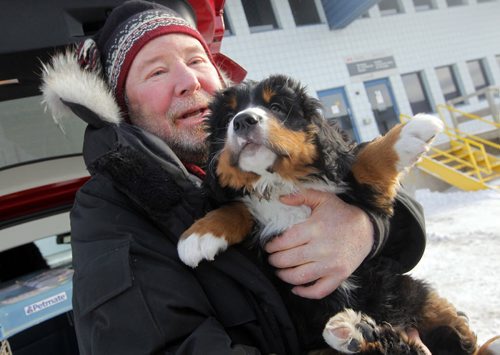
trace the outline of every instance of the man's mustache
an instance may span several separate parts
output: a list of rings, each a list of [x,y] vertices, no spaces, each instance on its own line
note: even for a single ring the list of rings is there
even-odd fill
[[[207,107],[213,96],[204,91],[197,91],[188,97],[180,98],[176,100],[172,104],[167,113],[167,117],[170,119],[176,119],[185,114],[193,110],[198,108]]]

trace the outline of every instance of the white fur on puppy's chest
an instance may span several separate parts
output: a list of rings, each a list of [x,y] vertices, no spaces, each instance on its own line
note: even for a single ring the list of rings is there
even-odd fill
[[[303,205],[299,206],[292,206],[286,205],[275,199],[268,200],[256,198],[258,197],[246,196],[244,201],[254,217],[264,228],[260,231],[259,237],[261,242],[266,242],[268,238],[279,234],[292,225],[302,222],[310,216],[312,210],[308,207]]]

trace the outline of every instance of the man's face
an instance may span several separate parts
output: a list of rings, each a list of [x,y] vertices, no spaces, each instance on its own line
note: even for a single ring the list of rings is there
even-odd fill
[[[129,71],[125,86],[130,118],[133,123],[158,136],[168,143],[181,160],[191,162],[202,163],[206,157],[207,149],[205,140],[206,136],[201,124],[208,113],[207,109],[208,103],[215,91],[222,87],[221,81],[215,68],[209,59],[202,46],[196,39],[190,36],[181,34],[168,34],[152,40],[145,45],[136,56]]]

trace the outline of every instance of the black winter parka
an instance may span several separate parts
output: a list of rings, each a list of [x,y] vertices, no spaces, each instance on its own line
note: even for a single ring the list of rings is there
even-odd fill
[[[211,262],[205,262],[194,270],[184,265],[178,258],[176,246],[179,235],[210,208],[200,186],[201,182],[196,176],[190,174],[162,142],[146,132],[124,123],[118,127],[88,128],[85,139],[84,154],[92,161],[89,166],[93,176],[79,191],[71,215],[73,262],[75,271],[73,301],[76,327],[81,354],[216,354],[299,353],[293,326],[278,294],[251,254],[241,247],[231,248]],[[109,151],[100,151],[103,146],[109,147]]]

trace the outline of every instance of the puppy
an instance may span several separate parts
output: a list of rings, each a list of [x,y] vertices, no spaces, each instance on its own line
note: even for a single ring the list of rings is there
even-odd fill
[[[442,128],[441,120],[428,115],[417,115],[405,125],[397,125],[382,137],[358,146],[349,141],[341,131],[327,122],[322,115],[318,100],[308,96],[304,87],[289,77],[276,75],[259,82],[247,82],[227,89],[217,94],[211,105],[211,115],[208,121],[209,139],[211,150],[206,184],[214,198],[224,204],[199,220],[182,235],[178,245],[179,256],[185,264],[195,268],[202,259],[211,260],[230,245],[242,242],[249,236],[256,246],[261,246],[290,226],[305,220],[311,212],[307,206],[288,206],[280,203],[279,196],[309,188],[341,194],[348,201],[385,218],[391,217],[400,174],[413,165],[428,148],[431,140]],[[329,296],[319,301],[308,300],[291,294],[289,285],[277,280],[277,286],[290,310],[305,349],[320,348],[326,342],[332,349],[332,353],[385,354],[423,354],[422,349],[406,337],[405,329],[415,327],[434,355],[447,350],[454,354],[473,354],[476,348],[476,337],[469,328],[466,319],[425,283],[397,273],[391,261],[382,257],[376,257],[363,263],[354,274]]]

